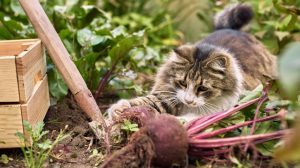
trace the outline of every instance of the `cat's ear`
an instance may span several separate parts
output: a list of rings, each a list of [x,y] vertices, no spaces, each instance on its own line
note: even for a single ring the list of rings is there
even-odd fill
[[[230,64],[229,61],[229,56],[225,55],[219,55],[215,56],[208,61],[205,65],[207,67],[209,67],[216,70],[221,71],[225,71],[229,65]]]
[[[188,44],[184,44],[186,45],[182,45],[174,49],[174,51],[178,57],[182,58],[190,62],[194,61],[193,60],[195,49],[196,49],[194,45]]]

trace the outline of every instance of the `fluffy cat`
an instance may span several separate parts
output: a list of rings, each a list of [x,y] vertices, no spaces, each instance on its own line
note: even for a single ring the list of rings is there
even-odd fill
[[[253,12],[250,6],[243,4],[238,4],[227,8],[215,16],[215,31],[207,37],[195,44],[189,44],[183,45],[171,52],[168,58],[158,71],[153,88],[149,95],[128,100],[120,100],[109,108],[108,112],[110,118],[116,117],[125,109],[133,106],[144,105],[150,106],[162,113],[169,113],[183,118],[186,120],[190,120],[198,116],[210,114],[226,110],[236,104],[242,91],[254,89],[258,84],[266,82],[267,80],[276,78],[277,67],[277,59],[253,36],[241,31],[244,26],[249,23],[253,16]]]

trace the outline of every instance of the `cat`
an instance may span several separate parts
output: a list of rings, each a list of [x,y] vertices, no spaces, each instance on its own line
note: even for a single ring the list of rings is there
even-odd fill
[[[180,46],[170,53],[168,58],[160,68],[157,73],[154,85],[150,94],[143,97],[139,97],[128,100],[120,100],[108,109],[108,114],[110,119],[116,117],[125,109],[134,106],[144,105],[152,107],[161,113],[169,113],[178,116],[188,122],[196,117],[207,115],[226,110],[236,105],[243,90],[251,90],[270,79],[275,79],[277,76],[277,58],[273,55],[253,36],[240,30],[250,22],[254,15],[251,7],[246,4],[237,4],[226,8],[221,12],[216,15],[214,21],[215,31],[201,41],[194,44],[187,44]]]

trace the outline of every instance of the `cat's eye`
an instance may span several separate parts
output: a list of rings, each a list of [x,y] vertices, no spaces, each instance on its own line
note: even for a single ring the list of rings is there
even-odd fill
[[[178,81],[178,84],[181,86],[186,88],[187,86],[187,85],[186,81],[182,80],[183,81]]]
[[[197,90],[199,92],[203,92],[208,90],[208,88],[202,85],[200,85]]]

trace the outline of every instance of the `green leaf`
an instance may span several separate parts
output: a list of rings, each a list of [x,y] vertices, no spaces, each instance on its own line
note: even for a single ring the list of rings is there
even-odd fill
[[[114,65],[117,61],[121,61],[118,59],[124,59],[127,53],[133,48],[141,44],[141,39],[142,41],[141,34],[137,34],[139,35],[132,35],[121,40],[109,51],[109,55]]]
[[[21,132],[17,132],[15,135],[22,141],[25,141],[25,137]]]
[[[13,39],[14,36],[4,27],[1,27],[1,24],[0,27],[0,39]]]
[[[26,120],[24,120],[23,123],[23,125],[26,131],[31,132],[32,131],[32,127],[30,123]]]
[[[98,44],[106,40],[104,37],[100,36],[94,34],[90,29],[85,28],[80,30],[77,33],[77,39],[78,43],[82,46],[93,46]]]
[[[104,37],[94,35],[91,40],[91,45],[94,46],[100,43],[101,43],[106,40]]]
[[[5,154],[1,154],[0,161],[0,163],[7,164],[9,163],[10,158]]]
[[[139,128],[136,127],[131,129],[129,130],[133,132],[139,131]]]
[[[49,87],[51,95],[58,100],[59,100],[65,96],[68,92],[68,88],[67,86],[58,72],[54,67],[50,65],[48,65],[48,71]]]
[[[267,102],[266,108],[269,109],[274,109],[278,107],[282,107],[286,106],[291,105],[291,101],[287,100],[273,100],[273,101],[271,100]]]
[[[21,31],[23,29],[22,25],[18,22],[14,20],[8,20],[10,21],[6,21],[5,20],[4,25],[6,25],[7,28],[11,31],[18,32],[16,31]]]
[[[275,31],[275,35],[277,36],[280,41],[281,41],[286,37],[290,35],[290,33],[289,32],[279,31]]]
[[[275,140],[272,141],[265,142],[261,144],[259,144],[258,143],[257,148],[259,152],[265,156],[272,156],[273,154],[273,152],[277,143],[279,142]]]
[[[91,40],[93,34],[92,31],[86,28],[82,29],[77,32],[77,39],[78,43],[82,46],[88,46],[90,44],[90,40]]]
[[[288,45],[288,46],[281,55],[279,62],[279,77],[282,88],[287,94],[289,96],[294,99],[296,99],[298,94],[299,94],[300,88],[300,59],[299,55],[300,51],[300,42],[295,42]]]
[[[123,26],[120,26],[116,28],[111,31],[112,36],[115,38],[122,35],[125,36],[127,36],[127,32],[126,34],[125,29]]]
[[[274,36],[275,37],[266,38],[268,39],[263,39],[263,43],[265,44],[269,51],[271,51],[273,53],[278,53],[279,49],[279,46],[277,38]]]
[[[18,0],[11,0],[10,2],[10,6],[12,10],[15,14],[16,15],[25,15],[25,13],[19,3]]]
[[[235,157],[234,156],[230,156],[229,158],[231,162],[235,164],[237,167],[238,168],[243,168],[244,167],[242,163]]]
[[[39,143],[37,144],[39,148],[43,149],[44,150],[51,149],[52,147],[52,141],[51,141],[48,139],[46,140],[41,143]]]
[[[263,85],[262,84],[258,85],[253,91],[247,91],[243,94],[245,95],[239,102],[240,104],[243,103],[247,102],[253,99],[258,98],[261,94],[263,89]]]

